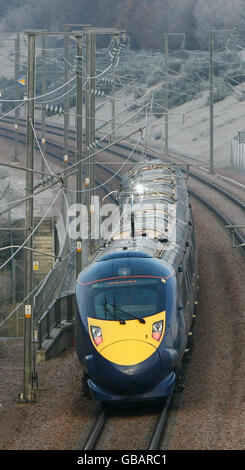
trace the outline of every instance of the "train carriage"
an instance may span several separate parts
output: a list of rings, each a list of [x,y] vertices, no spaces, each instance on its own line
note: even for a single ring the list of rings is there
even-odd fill
[[[166,165],[161,161],[151,161],[138,164],[124,176],[119,195],[119,219],[110,238],[95,254],[92,261],[78,276],[76,290],[77,309],[76,330],[76,349],[78,357],[84,369],[84,378],[94,399],[100,401],[129,400],[165,397],[171,394],[176,380],[176,373],[180,365],[188,343],[188,338],[192,325],[195,303],[196,279],[196,252],[194,226],[185,179],[179,167]]]

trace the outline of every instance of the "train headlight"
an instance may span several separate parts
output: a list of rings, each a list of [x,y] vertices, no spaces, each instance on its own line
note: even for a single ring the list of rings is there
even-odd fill
[[[100,327],[95,326],[91,326],[91,333],[94,341],[96,345],[97,346],[103,342],[102,332]]]
[[[152,331],[152,336],[156,341],[160,341],[160,339],[162,335],[163,327],[163,321],[158,321],[153,324]]]

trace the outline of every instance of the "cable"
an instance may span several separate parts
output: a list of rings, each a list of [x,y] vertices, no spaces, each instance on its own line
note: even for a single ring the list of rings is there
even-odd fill
[[[33,194],[30,196],[17,200],[12,201],[7,203],[8,202],[4,203],[0,203],[0,206],[8,206],[12,204],[21,203],[27,201],[29,199],[33,198],[39,194],[38,192],[37,194]],[[1,212],[0,217],[3,215]],[[8,209],[10,210],[13,208]],[[49,189],[48,187],[47,190]]]
[[[15,309],[11,312],[10,313],[0,324],[0,328],[13,316],[16,312],[26,301],[39,287],[42,287],[38,284],[32,291],[32,292],[27,295]],[[46,280],[44,279],[42,283]]]
[[[63,190],[63,186],[62,188],[60,188],[55,198],[52,203],[47,210],[45,214],[37,225],[29,235],[24,242],[9,258],[9,259],[4,262],[0,267],[0,272],[15,256],[26,244],[28,240],[32,237],[39,227],[43,221],[47,216],[47,215],[52,207],[53,207],[56,201]]]
[[[184,49],[182,49],[184,52],[195,55],[196,54],[209,54],[210,51],[209,50],[203,51],[191,51]],[[219,52],[223,50],[225,46],[221,46],[223,47],[214,50],[214,52]]]
[[[66,173],[66,172],[71,170],[71,169],[75,168],[82,163],[83,163],[92,157],[95,156],[103,150],[104,151],[116,144],[130,137],[139,132],[143,133],[142,132],[144,128],[143,126],[143,128],[139,128],[132,132],[128,135],[119,139],[115,142],[113,142],[98,150],[90,155],[89,155],[81,160],[72,164],[71,166],[64,169],[57,173],[58,177],[59,176]],[[64,177],[66,177],[67,178],[73,174],[75,173],[71,173]]]
[[[51,175],[55,176],[54,172],[51,169],[46,159],[42,150],[38,139],[36,134],[35,129],[31,120],[31,125],[34,136],[38,146],[39,150],[44,161]]]
[[[66,188],[64,189],[71,193],[82,193],[96,190],[102,187],[115,178],[117,174],[121,171],[124,166],[128,161],[131,157],[138,145],[140,140],[142,137],[140,136],[134,147],[131,152],[127,158],[123,163],[117,172],[114,172],[114,175],[109,178],[108,180],[101,184],[93,188],[83,190],[79,191],[75,190],[71,190]]]
[[[104,75],[105,74],[110,70],[113,65],[114,64],[110,64],[110,66],[102,72],[101,73],[97,75],[92,77],[88,77],[86,73],[86,77],[88,80],[95,79],[99,78],[99,77]]]
[[[59,96],[54,98],[47,101],[41,101],[39,102],[40,106],[42,104],[47,104],[54,101],[58,100],[62,98],[68,94],[72,91],[73,91],[74,88],[76,88],[76,84],[66,92],[63,94]]]
[[[15,203],[24,202],[32,197],[34,197],[34,195],[27,197],[22,199],[16,200],[6,203],[1,203],[0,206],[7,206]],[[1,213],[0,216],[2,215]],[[11,208],[10,209],[11,211]]]
[[[139,114],[142,110],[148,106],[148,102],[146,105],[141,105],[141,109],[138,110],[131,116],[122,123],[119,123],[119,126],[113,131],[115,132],[121,127],[126,125],[128,121],[130,121],[135,115]],[[106,138],[111,136],[112,134],[112,132],[110,132],[110,133],[106,135],[99,140],[98,139],[98,144],[104,141]],[[116,114],[115,117],[116,118],[121,114],[122,114],[127,111],[130,106],[128,106],[128,107]],[[135,103],[136,103],[142,99],[143,98],[147,96],[150,92],[147,92],[144,96],[140,97]],[[112,119],[111,119],[107,121],[104,121],[106,124],[107,125],[111,123]],[[68,113],[72,116],[80,116],[75,113]],[[83,115],[79,117],[84,117],[84,115]],[[128,126],[126,127],[130,127],[132,126]]]
[[[0,116],[0,119],[2,119],[8,115],[12,112],[16,110],[24,104],[24,99],[21,103],[14,108],[9,111],[3,115]]]
[[[54,90],[39,96],[37,96],[30,98],[25,97],[24,101],[28,101],[37,100],[44,97],[54,93],[63,88],[73,81],[76,77],[76,75],[72,77],[72,78],[62,85]],[[18,102],[23,101],[23,99],[21,100],[4,100],[0,99],[0,102]]]
[[[44,48],[38,47],[38,51],[54,51],[52,50],[56,51],[60,50],[64,51],[64,45],[63,47],[49,48]],[[72,44],[67,47],[70,49],[72,49],[72,47],[75,51],[75,47],[76,45],[74,44]]]
[[[30,98],[31,101],[31,99],[39,99],[43,97],[47,96],[56,92],[62,88],[66,86],[72,81],[76,78],[76,74],[74,77],[67,82],[61,86],[52,91],[49,92],[43,95],[37,96],[39,97]],[[53,101],[60,99],[65,96],[73,90],[76,86],[75,84],[72,88],[65,93],[59,96],[60,97],[54,97],[56,98],[46,101],[41,101],[38,103],[42,104],[46,104]],[[87,75],[85,76],[86,80],[84,84],[83,83],[83,88],[85,87],[89,79],[95,78],[97,77],[87,77]],[[97,76],[98,77],[101,75],[105,74],[108,69]],[[24,101],[28,101],[29,99],[25,99]],[[109,69],[111,67],[110,65]],[[59,79],[58,83],[60,81]]]
[[[49,92],[42,95],[27,99],[27,101],[32,100],[37,100],[44,97],[54,93],[63,88],[73,81],[76,77],[76,75],[74,76],[69,80],[65,83],[56,89],[54,90]]]
[[[148,104],[147,102],[147,104],[142,106],[140,110],[137,110],[134,114],[124,121],[124,123],[115,128],[113,131],[101,138],[98,142],[99,145],[103,140],[104,140],[108,138],[113,134],[117,132],[122,126],[126,125],[128,121],[129,121],[138,114],[144,109],[147,108]]]

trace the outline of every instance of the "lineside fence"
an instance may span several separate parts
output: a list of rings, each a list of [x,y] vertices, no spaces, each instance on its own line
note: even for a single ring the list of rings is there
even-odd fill
[[[58,255],[60,259],[57,259],[55,263],[43,282],[40,288],[34,296],[34,301],[35,323],[39,320],[43,313],[47,311],[53,300],[57,298],[60,292],[61,287],[64,280],[69,262],[69,255],[71,251],[71,241],[68,232],[68,220],[67,222],[68,215],[69,201],[67,196],[63,194],[63,199],[61,207],[61,211],[56,226],[60,243],[60,251]]]
[[[53,302],[39,320],[37,326],[37,344],[38,350],[42,350],[44,341],[51,338],[51,334],[54,328],[62,327],[62,323],[73,323],[74,321],[76,309],[76,303],[75,294],[76,293],[72,292],[64,296],[59,297],[53,301]]]
[[[236,170],[245,172],[245,130],[243,131],[239,131],[237,135],[232,139],[231,146],[231,167]]]
[[[48,311],[50,307],[59,295],[65,278],[69,263],[71,250],[71,240],[68,231],[68,210],[71,202],[67,196],[63,192],[62,197],[61,209],[56,226],[60,247],[57,259],[52,268],[45,278],[35,288],[31,294],[33,296],[34,314],[34,329],[36,329],[39,321],[43,314]],[[23,336],[24,304],[28,299],[24,299],[21,303],[17,305],[15,309],[0,323],[0,336]]]

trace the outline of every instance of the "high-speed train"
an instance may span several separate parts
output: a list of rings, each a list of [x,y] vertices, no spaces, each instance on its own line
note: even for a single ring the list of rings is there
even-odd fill
[[[87,384],[93,398],[101,402],[149,399],[169,396],[173,391],[177,374],[187,347],[194,315],[197,274],[194,226],[185,178],[179,166],[165,164],[162,160],[140,162],[123,177],[120,191],[118,195],[119,205],[119,221],[111,236],[95,254],[91,262],[80,274],[77,280],[76,291],[77,310],[75,342],[77,355],[83,367],[84,373],[83,379]]]

